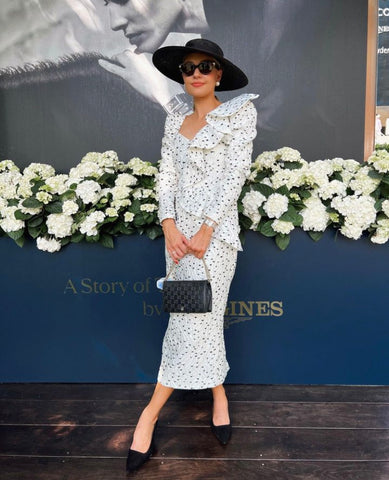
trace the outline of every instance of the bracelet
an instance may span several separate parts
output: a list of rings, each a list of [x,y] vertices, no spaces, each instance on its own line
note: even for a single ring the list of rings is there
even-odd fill
[[[210,227],[214,230],[215,230],[218,224],[213,220],[207,217],[206,216],[202,224],[204,224]]]
[[[169,114],[175,113],[177,112],[183,114],[191,110],[191,108],[187,103],[185,94],[178,94],[173,97],[170,100],[167,104],[163,105],[164,110]]]

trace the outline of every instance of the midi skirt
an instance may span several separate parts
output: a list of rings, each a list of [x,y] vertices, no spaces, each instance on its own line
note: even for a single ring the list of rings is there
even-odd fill
[[[230,285],[235,272],[237,256],[237,250],[230,245],[213,237],[204,257],[211,276],[212,298],[212,312],[204,313],[171,313],[162,348],[162,357],[157,380],[164,386],[180,389],[202,389],[215,387],[223,383],[227,374],[229,367],[226,357],[224,337],[224,317]],[[190,254],[186,254],[176,267],[172,278],[178,280],[191,280],[206,279],[206,274],[202,260]],[[198,230],[203,222],[201,218],[192,215],[177,206],[176,211],[176,224],[178,228],[187,238],[191,238]],[[174,263],[165,249],[167,272]]]

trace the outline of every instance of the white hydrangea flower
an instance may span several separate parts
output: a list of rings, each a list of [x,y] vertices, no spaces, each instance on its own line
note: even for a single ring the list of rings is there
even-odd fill
[[[41,179],[46,180],[47,178],[55,176],[55,169],[50,165],[38,163],[31,163],[30,165],[23,170],[23,175],[25,178],[32,179],[38,178]]]
[[[134,218],[134,213],[130,212],[125,212],[124,217],[124,221],[127,222],[132,222]]]
[[[90,213],[80,225],[80,232],[87,235],[88,236],[94,236],[98,235],[98,233],[97,224],[103,222],[105,215],[103,212],[99,211],[95,211],[95,212]]]
[[[376,190],[381,180],[372,178],[368,176],[370,169],[368,166],[364,166],[357,171],[354,176],[352,180],[350,181],[349,186],[354,190],[355,194],[360,195],[369,195]]]
[[[305,208],[299,213],[302,215],[303,219],[302,227],[304,231],[312,231],[323,232],[326,228],[329,220],[329,216],[326,210],[325,206],[320,199],[315,194],[309,198],[304,200]]]
[[[382,204],[382,210],[388,218],[389,216],[389,200],[384,200]]]
[[[316,185],[319,187],[328,183],[330,177],[334,172],[332,164],[330,161],[321,160],[317,160],[308,164],[305,170],[306,177],[305,179],[308,184],[313,186]]]
[[[389,218],[384,218],[377,221],[378,227],[375,232],[371,239],[372,242],[378,244],[382,244],[386,243],[389,239]]]
[[[3,218],[0,222],[0,226],[4,232],[12,232],[17,231],[25,227],[25,222],[21,220],[16,219],[14,214],[18,207],[14,206],[6,207],[2,209],[1,213]]]
[[[158,209],[157,205],[153,204],[142,204],[140,207],[140,209],[141,211],[152,212]]]
[[[284,213],[288,210],[288,198],[284,195],[277,193],[272,193],[268,198],[266,202],[263,207],[266,213],[269,218],[278,218]]]
[[[72,215],[76,213],[79,209],[79,207],[77,203],[71,200],[66,200],[63,204],[62,208],[62,212],[67,215]]]
[[[260,171],[266,169],[274,169],[275,164],[277,160],[277,155],[275,151],[264,151],[264,152],[257,156],[255,160],[252,165],[256,170]]]
[[[283,234],[288,234],[295,228],[292,222],[288,221],[284,221],[276,219],[272,223],[272,227],[275,232]]]
[[[142,198],[149,198],[147,197],[155,198],[155,195],[153,190],[151,189],[142,189]]]
[[[69,215],[63,214],[62,212],[58,214],[52,214],[48,215],[46,225],[47,223],[48,233],[55,236],[57,238],[64,238],[72,234],[73,218]]]
[[[292,170],[286,169],[281,169],[275,172],[270,178],[273,188],[276,189],[280,188],[282,186],[286,186],[289,190],[293,187],[299,187],[304,185],[306,176],[305,171],[306,173],[305,167],[300,169],[296,169]]]
[[[92,180],[87,180],[78,184],[76,189],[76,193],[78,197],[82,199],[82,201],[86,204],[90,203],[94,204],[99,200],[100,196],[101,187],[98,183]]]
[[[61,174],[48,178],[45,182],[48,187],[49,187],[49,191],[54,194],[58,194],[60,195],[67,191],[68,189],[67,183],[69,179],[69,176],[65,174]]]
[[[318,195],[319,195],[322,200],[326,200],[331,198],[336,195],[341,196],[345,196],[347,188],[345,184],[342,182],[338,180],[332,180],[332,181],[325,183],[322,184],[317,190]]]
[[[37,247],[39,250],[46,251],[52,253],[60,250],[61,248],[61,243],[57,240],[53,238],[52,239],[45,237],[38,237],[36,243],[37,243]]]
[[[36,199],[41,202],[45,204],[49,204],[52,199],[52,195],[50,193],[42,191],[39,191],[36,195]]]
[[[13,171],[20,172],[20,170],[15,164],[12,160],[7,160],[9,159],[1,161],[0,162],[0,172]]]
[[[110,192],[114,201],[116,200],[120,200],[125,199],[129,197],[131,191],[129,187],[120,185],[114,187],[110,189]]]
[[[123,173],[119,174],[115,181],[115,185],[118,186],[123,186],[128,187],[136,185],[137,181],[136,177],[130,174],[126,173]]]
[[[98,164],[90,161],[80,162],[76,167],[71,168],[69,175],[69,180],[76,179],[82,179],[90,177],[97,179],[103,175],[104,171]]]
[[[349,238],[356,239],[360,238],[364,230],[365,230],[375,221],[376,217],[375,200],[369,196],[363,196],[351,195],[353,196],[342,197],[336,197],[331,201],[331,206],[345,217],[345,221],[341,228],[341,233]]]
[[[257,227],[261,219],[261,216],[257,209],[266,201],[266,197],[258,191],[254,190],[250,190],[250,191],[246,193],[242,201],[243,209],[243,214],[249,218],[252,222],[250,229],[255,230]]]
[[[116,199],[111,201],[111,206],[116,209],[118,210],[121,208],[130,206],[132,204],[131,200],[127,199]]]
[[[142,197],[142,189],[140,188],[136,189],[132,192],[132,194],[133,198],[137,199],[141,199]]]
[[[136,176],[137,175],[143,175],[150,176],[155,175],[158,173],[158,169],[155,167],[149,162],[142,161],[139,157],[133,157],[128,163],[128,167],[130,167]]]
[[[281,147],[283,148],[279,148],[276,152],[277,155],[280,156],[282,161],[287,162],[297,162],[301,161],[301,155],[299,151],[294,149],[290,147]]]
[[[0,196],[5,199],[12,199],[16,197],[19,183],[22,178],[21,172],[14,170],[16,171],[6,171],[0,174]]]
[[[106,217],[114,217],[118,216],[118,212],[115,208],[109,207],[105,210]]]
[[[5,199],[0,196],[0,217],[4,216],[3,215],[2,213],[4,209],[8,206],[8,202],[5,200],[7,199]]]
[[[376,150],[368,159],[368,163],[372,165],[377,171],[381,173],[385,173],[389,172],[389,153],[385,150]]]

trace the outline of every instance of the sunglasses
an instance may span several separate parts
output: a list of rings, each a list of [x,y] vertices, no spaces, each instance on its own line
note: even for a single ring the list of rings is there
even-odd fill
[[[187,76],[192,76],[197,68],[198,68],[200,73],[206,75],[210,74],[215,67],[218,71],[220,69],[220,65],[217,62],[209,60],[205,60],[196,65],[192,62],[186,62],[179,65],[179,68],[182,73]]]

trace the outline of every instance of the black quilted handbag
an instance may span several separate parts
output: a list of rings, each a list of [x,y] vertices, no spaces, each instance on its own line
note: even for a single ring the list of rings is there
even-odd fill
[[[212,311],[212,292],[210,280],[210,273],[204,260],[202,258],[207,278],[206,280],[167,280],[177,265],[174,263],[163,283],[163,308],[165,312],[178,313],[204,313]]]

